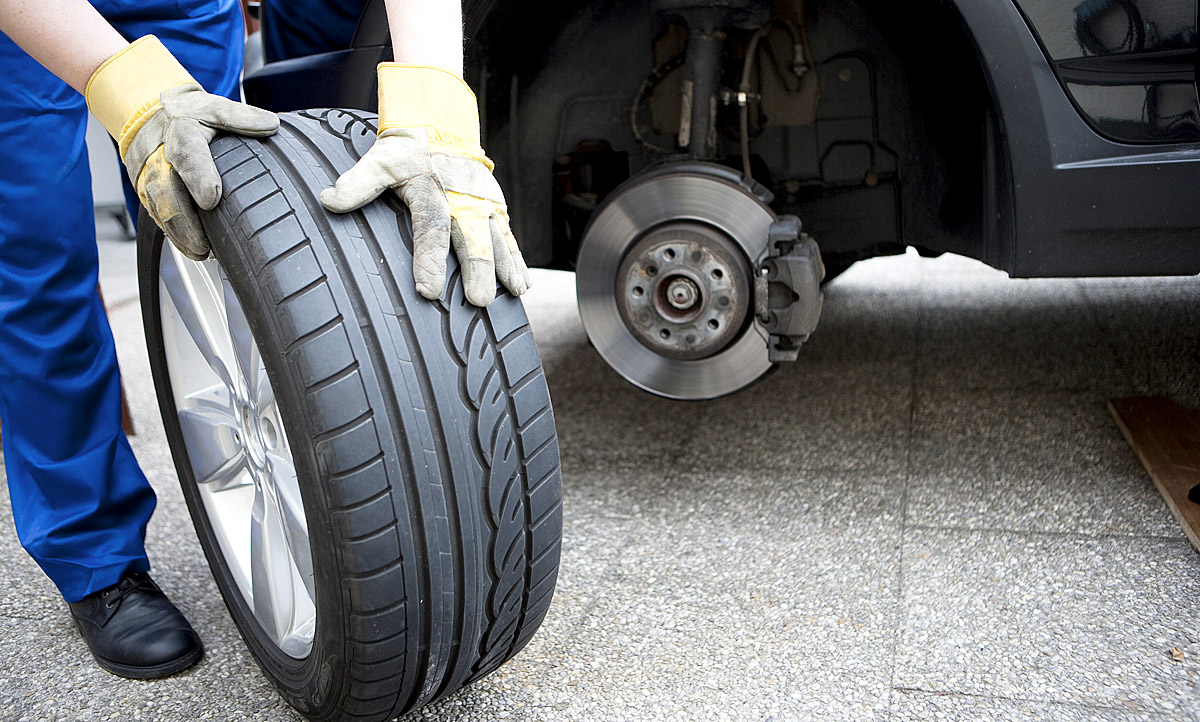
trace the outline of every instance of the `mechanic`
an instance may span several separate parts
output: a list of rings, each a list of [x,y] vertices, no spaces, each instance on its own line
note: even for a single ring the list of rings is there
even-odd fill
[[[113,136],[143,206],[181,252],[196,260],[210,251],[196,209],[212,209],[221,198],[221,182],[207,144],[220,130],[252,136],[271,135],[279,125],[275,114],[227,99],[237,97],[244,32],[236,0],[0,0],[0,153],[8,160],[0,177],[0,424],[14,520],[21,543],[60,590],[92,654],[103,669],[132,679],[172,675],[194,664],[204,653],[199,636],[151,579],[143,537],[156,500],[120,426],[120,384],[113,340],[96,288],[97,254],[85,142],[85,104]],[[481,306],[493,300],[497,278],[516,295],[528,288],[528,274],[508,225],[504,201],[479,144],[478,116],[473,95],[462,80],[462,23],[460,3],[386,0],[397,62],[380,65],[380,138],[362,159],[321,196],[330,209],[348,213],[392,187],[411,208],[414,228],[414,275],[419,292],[432,299],[442,294],[448,248],[458,252],[468,299]]]

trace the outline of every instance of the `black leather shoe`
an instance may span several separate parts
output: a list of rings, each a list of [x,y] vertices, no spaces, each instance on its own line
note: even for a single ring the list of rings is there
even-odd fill
[[[188,668],[202,657],[203,649],[200,639],[181,612],[172,604],[147,574],[140,572],[128,573],[118,584],[89,595],[80,601],[69,605],[72,616],[98,664],[106,670],[119,676],[136,679],[150,679],[168,676]]]

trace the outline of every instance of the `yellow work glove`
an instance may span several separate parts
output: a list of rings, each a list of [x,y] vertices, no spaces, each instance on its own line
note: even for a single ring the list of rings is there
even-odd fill
[[[106,61],[90,77],[84,93],[90,110],[118,142],[119,152],[140,199],[154,221],[186,256],[199,261],[207,257],[210,249],[194,205],[209,211],[220,201],[222,185],[208,143],[222,130],[250,136],[269,136],[279,128],[276,114],[205,92],[155,36],[146,35]]]
[[[452,245],[459,261],[468,302],[484,307],[494,299],[497,280],[516,296],[530,287],[529,273],[513,235],[503,194],[492,173],[493,165],[480,146],[479,118],[475,97],[463,80],[450,72],[434,68],[384,62],[378,67],[379,95],[378,139],[357,163],[319,196],[330,211],[344,213],[363,207],[391,187],[407,205],[412,215],[414,278],[418,292],[427,299],[437,299],[444,291],[448,248]]]

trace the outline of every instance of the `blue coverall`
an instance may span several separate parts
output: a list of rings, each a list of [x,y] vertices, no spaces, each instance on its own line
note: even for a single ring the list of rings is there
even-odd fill
[[[144,546],[145,528],[155,505],[155,495],[135,459],[121,427],[119,375],[111,331],[96,291],[98,262],[85,135],[87,111],[83,97],[37,63],[5,36],[0,35],[0,246],[0,430],[14,519],[20,541],[70,603],[118,582],[126,572],[150,569]],[[155,33],[207,91],[236,98],[242,62],[243,26],[238,0],[90,0],[127,40]]]

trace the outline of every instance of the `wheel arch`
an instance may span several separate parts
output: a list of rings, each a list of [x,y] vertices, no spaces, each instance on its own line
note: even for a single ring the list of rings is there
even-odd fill
[[[903,78],[911,104],[898,122],[914,124],[898,133],[907,142],[898,150],[908,159],[905,165],[902,239],[925,253],[953,252],[974,257],[1002,270],[1011,270],[1015,236],[1010,220],[1014,201],[1013,152],[1008,140],[1005,108],[997,91],[999,71],[1006,66],[986,54],[975,29],[963,11],[963,5],[979,4],[971,0],[916,0],[907,4],[859,0],[874,29],[885,40]],[[931,169],[930,153],[938,160]]]

